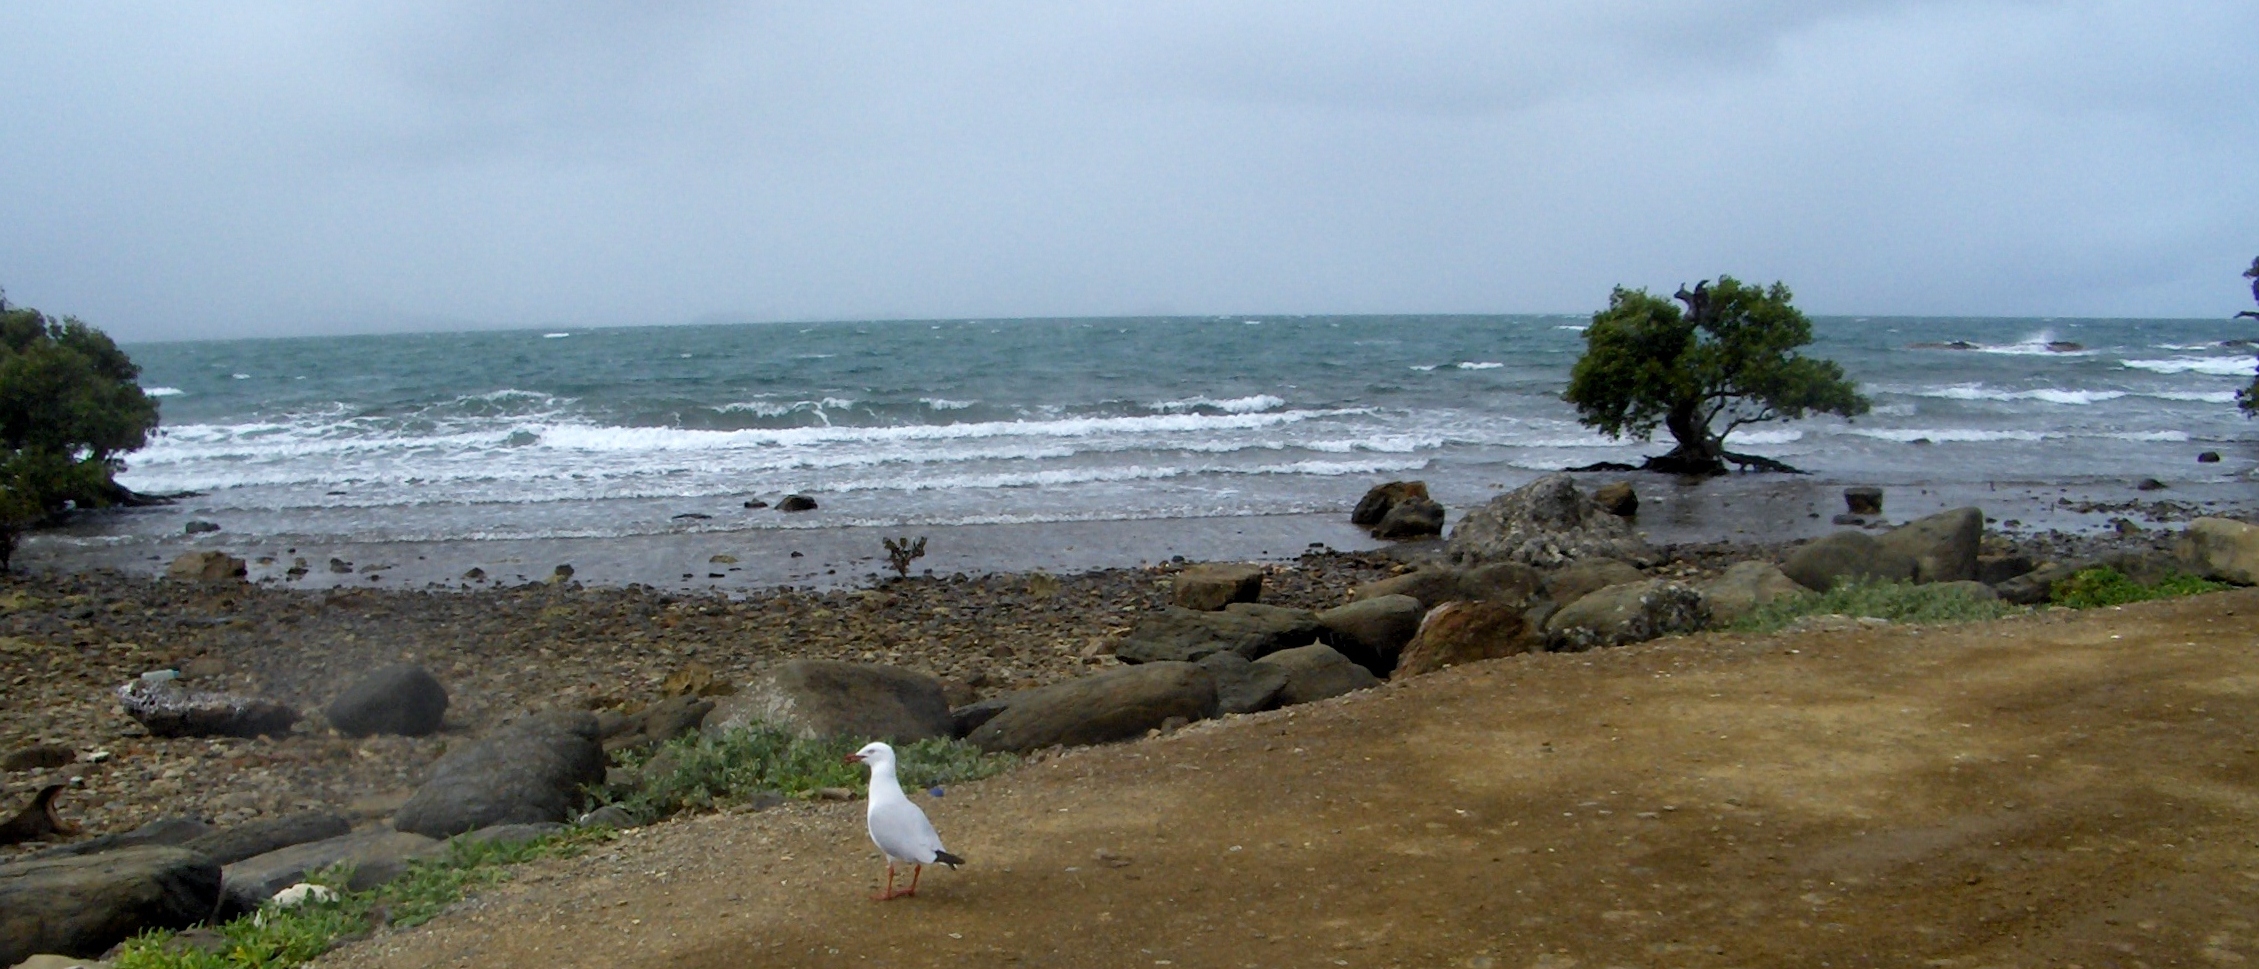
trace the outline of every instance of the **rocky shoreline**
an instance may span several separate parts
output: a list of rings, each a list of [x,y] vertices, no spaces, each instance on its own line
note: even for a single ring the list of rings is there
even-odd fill
[[[567,578],[471,591],[294,590],[246,583],[228,574],[154,581],[103,572],[0,577],[0,758],[0,809],[10,810],[59,783],[58,814],[84,837],[121,833],[163,817],[194,816],[223,829],[317,811],[366,830],[397,813],[446,753],[531,709],[632,715],[693,683],[742,684],[794,660],[833,660],[898,667],[937,678],[952,708],[1005,707],[1028,691],[1136,662],[1208,669],[1211,698],[1258,658],[1316,665],[1349,689],[1404,662],[1423,670],[1488,655],[1412,658],[1421,646],[1393,633],[1386,654],[1354,654],[1342,629],[1308,658],[1274,642],[1243,649],[1239,664],[1219,663],[1208,632],[1178,636],[1172,648],[1152,625],[1251,614],[1289,623],[1360,600],[1403,599],[1415,626],[1430,608],[1463,598],[1508,603],[1518,637],[1528,612],[1532,637],[1510,651],[1607,645],[1614,634],[1554,631],[1571,600],[1634,586],[1641,609],[1654,590],[1712,587],[1743,562],[1790,567],[1830,541],[1654,546],[1631,555],[1615,544],[1630,530],[1572,487],[1548,499],[1615,538],[1520,531],[1512,520],[1491,525],[1494,567],[1520,570],[1480,580],[1516,593],[1437,591],[1437,575],[1467,588],[1465,548],[1431,540],[1373,552],[1312,552],[1290,562],[1243,567],[1190,603],[1192,585],[1217,580],[1188,562],[1056,576],[1040,573],[914,578],[861,589],[783,590],[748,597],[582,586]],[[437,734],[347,737],[314,715],[271,737],[157,737],[120,710],[117,688],[151,670],[174,670],[189,689],[267,698],[313,714],[364,672],[402,662],[429,669],[453,699]],[[2131,529],[2097,535],[1984,535],[1985,555],[2035,565],[2116,555],[2129,562],[2167,557],[2174,533]],[[1437,628],[1477,633],[1504,620],[1468,612]],[[1241,586],[1260,590],[1252,613],[1230,605]],[[47,846],[26,844],[0,848],[2,862]],[[1695,605],[1670,606],[1696,625],[1709,620]],[[1019,723],[988,734],[1037,737]],[[1338,669],[1343,654],[1371,673]]]

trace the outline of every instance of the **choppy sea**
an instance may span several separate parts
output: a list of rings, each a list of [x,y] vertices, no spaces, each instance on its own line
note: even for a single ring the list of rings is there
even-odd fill
[[[419,334],[130,344],[163,425],[120,480],[139,491],[201,493],[176,508],[110,514],[69,540],[118,544],[179,535],[183,516],[218,520],[236,538],[363,542],[605,537],[754,529],[1208,518],[1344,510],[1374,481],[1419,477],[1456,509],[1552,469],[1659,454],[1668,442],[1611,441],[1581,426],[1558,395],[1582,346],[1582,316],[1229,317],[834,322]],[[2218,484],[2249,481],[2259,449],[2233,398],[2254,372],[2249,328],[2226,320],[1819,318],[1810,354],[1837,360],[1875,404],[1869,416],[1751,426],[1733,443],[1835,480],[1892,483],[2056,482],[2140,477]],[[796,516],[742,505],[794,493],[816,497],[820,511]]]

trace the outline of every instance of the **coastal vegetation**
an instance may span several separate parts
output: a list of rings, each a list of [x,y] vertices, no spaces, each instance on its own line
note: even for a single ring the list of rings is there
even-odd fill
[[[625,766],[640,779],[630,790],[603,795],[643,823],[685,812],[749,802],[760,796],[805,796],[827,788],[852,789],[861,784],[856,766],[845,761],[845,756],[861,745],[862,738],[803,739],[773,727],[761,726],[710,737],[695,734],[666,742],[646,756],[631,757]],[[916,789],[974,780],[1004,771],[1019,761],[1014,755],[986,753],[960,740],[925,739],[901,747],[900,778],[906,788]]]
[[[1714,285],[1705,280],[1690,290],[1682,286],[1673,296],[1685,309],[1644,290],[1614,289],[1608,308],[1595,314],[1584,335],[1588,349],[1574,366],[1563,398],[1577,408],[1580,422],[1614,438],[1649,439],[1659,425],[1668,431],[1676,444],[1669,453],[1648,458],[1642,469],[1670,473],[1709,475],[1725,473],[1727,463],[1775,471],[1796,471],[1779,460],[1727,451],[1725,438],[1740,426],[1828,413],[1849,417],[1868,412],[1870,405],[1835,362],[1802,356],[1794,351],[1812,341],[1811,325],[1782,283],[1760,288],[1722,275]]]
[[[1814,592],[1784,597],[1758,607],[1731,626],[1736,631],[1760,634],[1779,631],[1809,617],[1830,616],[1880,619],[1895,623],[1952,623],[1991,620],[2024,611],[2024,607],[1978,594],[1961,584],[1919,584],[1903,581],[1853,580],[1840,582],[1823,593]]]
[[[2139,582],[2107,566],[2082,570],[2054,584],[2049,597],[2054,604],[2076,608],[2089,608],[2199,594],[2227,589],[2228,585],[2185,573],[2171,573],[2149,583]]]
[[[2238,393],[2239,407],[2247,417],[2259,412],[2259,373],[2255,373],[2253,382]],[[2254,301],[2259,303],[2259,257],[2255,257],[2250,268],[2243,273],[2244,277],[2252,280],[2251,286]],[[2237,318],[2248,318],[2259,320],[2259,311],[2247,311],[2238,312]]]
[[[70,507],[93,507],[132,501],[136,497],[113,480],[123,466],[119,456],[142,446],[158,422],[157,406],[138,386],[139,369],[105,333],[73,317],[53,318],[31,308],[9,306],[0,290],[0,571],[5,569],[23,530]]]

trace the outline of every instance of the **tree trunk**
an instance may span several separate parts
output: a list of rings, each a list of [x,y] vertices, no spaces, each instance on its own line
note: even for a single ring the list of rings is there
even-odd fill
[[[1673,407],[1664,423],[1676,443],[1673,450],[1664,455],[1648,459],[1645,469],[1658,472],[1709,476],[1725,473],[1722,442],[1711,434],[1706,423],[1700,420],[1695,402],[1683,402]]]

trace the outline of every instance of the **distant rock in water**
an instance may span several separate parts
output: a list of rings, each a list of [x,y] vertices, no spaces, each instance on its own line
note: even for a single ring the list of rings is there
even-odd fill
[[[1907,349],[1932,349],[1973,350],[1980,349],[1980,345],[1969,341],[1961,340],[1938,342],[1934,341],[1919,342],[1908,344]]]
[[[195,534],[221,531],[221,526],[213,522],[201,520],[190,520],[184,525],[184,534]]]
[[[814,510],[819,506],[813,497],[799,494],[788,495],[777,502],[775,507],[782,512],[794,512]]]
[[[2070,341],[2050,341],[2045,344],[2045,348],[2050,352],[2059,353],[2082,352],[2086,349],[2082,344]]]

